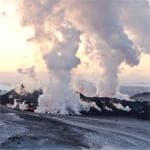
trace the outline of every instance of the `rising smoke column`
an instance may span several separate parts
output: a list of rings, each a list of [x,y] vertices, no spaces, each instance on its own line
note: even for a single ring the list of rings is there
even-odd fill
[[[70,109],[77,112],[78,106],[78,99],[74,94],[71,87],[75,83],[74,78],[80,84],[80,72],[82,75],[82,80],[93,83],[84,85],[95,85],[96,89],[96,95],[101,96],[113,96],[117,93],[119,81],[118,78],[118,74],[120,70],[120,66],[123,62],[132,67],[139,64],[140,52],[149,52],[147,49],[149,45],[149,36],[150,34],[146,34],[146,40],[142,41],[141,36],[144,40],[145,28],[144,30],[146,24],[149,33],[150,21],[145,21],[149,19],[149,9],[146,2],[138,0],[136,2],[132,1],[120,1],[116,0],[112,1],[86,0],[37,0],[24,0],[22,7],[22,24],[25,25],[32,26],[35,32],[34,36],[28,41],[34,42],[37,46],[39,48],[50,74],[50,78],[49,85],[46,89],[43,96],[40,101],[40,107],[47,111],[65,113]],[[83,49],[85,52],[81,55],[77,55],[79,59],[77,59],[76,54]],[[88,65],[83,64],[85,57],[88,58]],[[94,81],[91,71],[97,74],[97,77],[94,76]],[[81,70],[86,66],[88,71]],[[143,11],[139,15],[135,14],[139,11]],[[92,70],[92,65],[97,69]],[[78,83],[76,89],[81,86]],[[138,21],[140,16],[141,21],[139,23]],[[73,78],[72,79],[72,75],[77,77]],[[135,37],[131,35],[135,33]]]
[[[132,3],[127,7],[123,7],[122,15],[123,17],[121,19],[124,25],[124,29],[126,30],[127,34],[128,32],[132,34],[132,36],[130,37],[135,44],[139,47],[141,52],[148,54],[150,53],[150,3],[148,1],[150,0],[142,1],[138,0],[137,3]]]
[[[72,24],[66,20],[65,21],[62,13],[58,11],[58,13],[56,8],[52,6],[58,2],[54,0],[55,1],[24,1],[24,13],[23,24],[33,26],[35,31],[35,36],[28,40],[38,45],[41,53],[49,71],[49,80],[47,86],[43,88],[44,90],[44,95],[41,96],[39,100],[39,107],[37,111],[56,113],[65,114],[63,113],[73,112],[78,113],[79,109],[79,98],[77,94],[72,90],[70,83],[71,77],[71,73],[72,69],[76,67],[81,61],[76,57],[76,53],[78,49],[80,32],[72,26]],[[31,15],[25,12],[28,8],[31,12],[30,11]]]
[[[96,86],[97,86],[97,95],[106,96],[111,96],[115,95],[117,89],[118,81],[118,76],[119,66],[124,62],[131,66],[137,65],[139,62],[138,58],[139,54],[138,55],[138,50],[134,44],[128,37],[124,32],[123,27],[120,21],[121,6],[122,4],[109,1],[98,1],[82,0],[77,3],[73,0],[71,0],[66,5],[65,4],[66,18],[70,21],[79,29],[84,33],[87,33],[87,36],[91,37],[93,34],[93,40],[92,38],[91,42],[93,46],[93,50],[96,49],[99,54],[101,61],[100,65],[103,69],[103,74],[102,79],[97,79],[99,80]]]
[[[63,114],[67,113],[71,111],[78,113],[79,107],[79,98],[74,91],[72,91],[70,83],[71,77],[71,73],[72,69],[78,65],[80,61],[79,60],[75,55],[78,48],[79,38],[79,36],[80,32],[79,32],[69,25],[68,24],[64,24],[60,27],[60,31],[63,37],[64,38],[60,41],[56,41],[55,45],[51,50],[50,52],[46,53],[43,57],[46,63],[48,68],[50,71],[50,82],[45,91],[45,94],[40,98],[39,102],[40,106],[39,110],[43,109],[47,111],[49,111],[53,113],[59,113]]]

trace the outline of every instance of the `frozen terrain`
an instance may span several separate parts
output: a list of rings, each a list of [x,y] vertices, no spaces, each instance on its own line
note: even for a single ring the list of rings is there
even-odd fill
[[[20,111],[13,110],[4,106],[0,105],[0,149],[5,150],[9,149],[30,150],[34,149],[49,150],[49,149],[56,150],[80,150],[84,150],[88,149],[95,150],[103,149],[101,150],[126,149],[139,149],[137,150],[145,149],[149,150],[150,144],[150,122],[145,120],[113,116],[115,117],[89,116],[79,116],[57,115],[43,114],[35,113]],[[149,90],[145,88],[141,92],[141,87],[130,87],[130,92],[133,90],[137,91],[137,93],[144,92],[149,92]],[[10,88],[4,86],[2,91],[6,91]]]
[[[27,112],[17,111],[9,109],[3,106],[0,106],[1,113],[0,114],[0,149],[24,149],[22,150],[31,149],[46,149],[59,150],[66,149],[64,150],[73,149],[105,149],[148,149],[150,146],[150,125],[148,121],[132,119],[112,117],[103,118],[101,117],[91,117],[75,116],[55,115],[57,116],[46,114],[39,114]]]

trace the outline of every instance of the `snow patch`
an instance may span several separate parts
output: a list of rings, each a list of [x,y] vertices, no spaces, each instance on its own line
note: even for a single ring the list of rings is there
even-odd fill
[[[131,108],[128,106],[124,106],[119,103],[113,103],[114,106],[118,109],[126,111],[131,111]]]

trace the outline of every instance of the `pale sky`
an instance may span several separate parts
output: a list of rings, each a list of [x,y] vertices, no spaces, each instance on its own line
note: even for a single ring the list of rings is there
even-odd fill
[[[37,62],[37,58],[35,58],[36,52],[35,47],[30,43],[26,41],[33,35],[33,31],[31,28],[23,27],[20,24],[19,14],[17,12],[17,8],[15,2],[15,0],[0,0],[0,72],[16,72],[17,68],[24,66],[29,66],[33,65]],[[120,75],[120,77],[124,80],[129,80],[129,82],[134,79],[144,81],[148,80],[150,83],[149,79],[150,73],[150,55],[142,55],[140,64],[138,66],[131,68],[127,66],[124,66]],[[38,60],[38,68],[39,72],[44,70],[44,65],[40,62]]]
[[[16,5],[15,0],[0,0],[0,72],[6,72],[15,71],[20,67],[26,67],[34,65],[36,62],[37,57],[35,58],[36,53],[35,49],[31,43],[27,42],[27,41],[34,33],[32,29],[28,27],[22,27],[20,23],[20,20]],[[38,68],[42,69],[41,67],[42,65]]]
[[[8,1],[2,0],[0,2],[0,70],[1,72],[6,71],[14,71],[21,65],[25,65],[22,63],[33,63],[33,55],[32,46],[27,42],[26,41],[31,35],[32,34],[32,30],[27,28],[22,28],[20,25],[19,15],[18,15],[16,10],[16,6],[13,0],[8,2]]]

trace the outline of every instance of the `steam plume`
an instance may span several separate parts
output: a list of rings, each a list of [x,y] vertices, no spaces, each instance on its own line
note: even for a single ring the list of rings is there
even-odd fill
[[[85,89],[91,89],[93,94],[93,84],[96,88],[95,94],[99,96],[113,96],[117,93],[119,81],[118,79],[119,67],[123,62],[132,67],[139,64],[140,58],[140,53],[149,53],[150,41],[149,42],[150,28],[150,10],[148,6],[148,2],[139,0],[135,1],[123,1],[119,2],[118,0],[111,1],[87,0],[41,0],[37,1],[33,0],[24,0],[22,10],[22,24],[25,25],[32,26],[35,32],[34,36],[29,41],[35,42],[38,46],[49,71],[50,76],[49,84],[40,100],[40,107],[47,111],[55,113],[59,112],[62,113],[67,113],[67,110],[70,109],[75,112],[77,112],[79,107],[79,102],[72,89],[80,90],[81,85],[84,81]],[[92,88],[88,88],[90,84]]]

